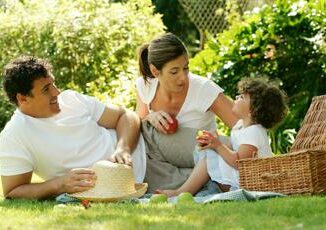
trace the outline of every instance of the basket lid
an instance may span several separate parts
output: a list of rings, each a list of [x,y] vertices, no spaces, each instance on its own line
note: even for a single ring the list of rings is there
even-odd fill
[[[289,152],[312,149],[317,150],[326,150],[326,94],[321,96],[317,96],[313,97],[311,104],[305,116],[300,129],[292,146]]]

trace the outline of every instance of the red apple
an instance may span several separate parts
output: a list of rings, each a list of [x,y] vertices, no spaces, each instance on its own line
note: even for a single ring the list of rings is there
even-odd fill
[[[168,134],[172,134],[176,132],[178,127],[178,121],[175,117],[171,117],[173,121],[172,122],[171,124],[169,121],[169,128],[166,129],[166,130]]]

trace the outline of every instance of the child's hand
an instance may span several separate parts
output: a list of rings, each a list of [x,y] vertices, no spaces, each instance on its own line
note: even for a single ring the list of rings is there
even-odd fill
[[[221,143],[218,138],[218,133],[216,132],[217,137],[216,137],[211,133],[209,131],[203,130],[201,131],[199,131],[197,136],[196,139],[198,143],[199,148],[202,150],[210,148],[216,150],[219,145],[220,147]]]

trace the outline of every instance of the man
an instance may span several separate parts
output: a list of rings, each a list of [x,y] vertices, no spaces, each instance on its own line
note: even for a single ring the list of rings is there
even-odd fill
[[[35,198],[39,199],[51,197],[63,193],[71,193],[84,191],[89,189],[95,185],[96,176],[89,166],[98,161],[106,159],[115,162],[133,165],[136,181],[142,182],[145,172],[146,163],[144,142],[141,137],[138,142],[140,121],[135,113],[113,105],[104,105],[92,97],[80,94],[71,90],[67,90],[60,93],[54,82],[54,78],[51,73],[51,66],[44,60],[31,57],[22,57],[9,63],[4,70],[3,86],[10,101],[18,107],[0,135],[0,171],[4,196],[8,198]],[[40,183],[30,183],[33,171],[46,181]]]

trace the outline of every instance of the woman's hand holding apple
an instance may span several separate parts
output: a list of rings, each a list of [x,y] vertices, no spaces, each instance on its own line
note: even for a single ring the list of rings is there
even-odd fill
[[[147,115],[146,120],[148,120],[154,128],[161,132],[165,134],[171,134],[176,132],[178,125],[178,123],[176,119],[164,111],[159,111],[155,112],[152,112]]]
[[[176,132],[178,128],[178,120],[174,117],[170,117],[172,118],[172,122],[173,123],[169,122],[169,126],[166,130],[168,135],[169,134],[172,134]]]

